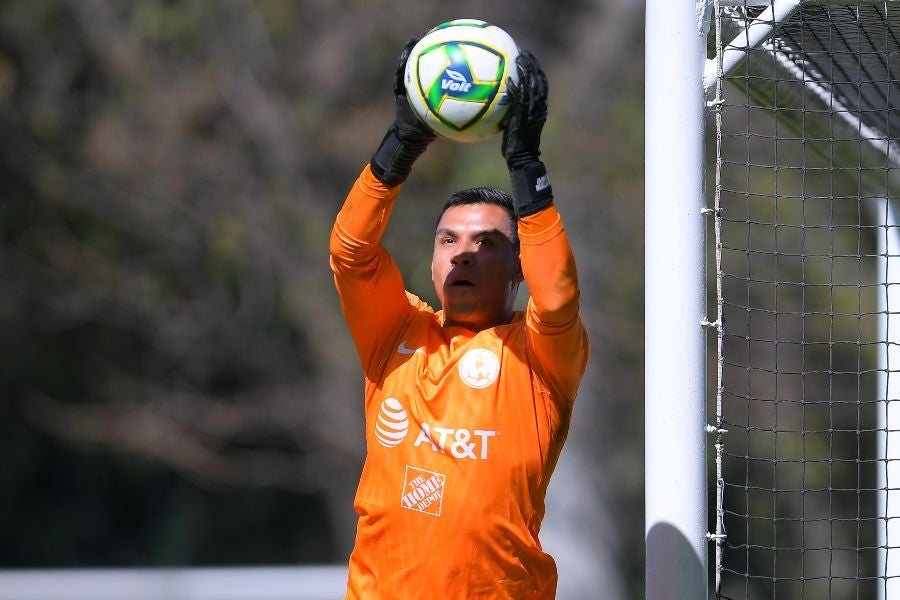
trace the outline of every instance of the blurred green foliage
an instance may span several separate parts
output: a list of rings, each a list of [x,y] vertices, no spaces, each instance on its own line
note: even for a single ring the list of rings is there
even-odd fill
[[[612,564],[635,598],[642,585],[641,501],[642,361],[642,2],[569,0],[527,6],[514,2],[410,3],[392,0],[218,2],[149,0],[145,2],[10,0],[0,12],[0,441],[0,567],[345,562],[353,537],[352,499],[363,457],[362,378],[331,282],[327,253],[329,228],[344,195],[392,119],[390,89],[397,53],[406,39],[450,18],[477,17],[498,23],[540,57],[551,82],[551,117],[546,127],[544,154],[579,259],[585,316],[595,350],[568,447],[594,457],[595,470],[580,493],[602,514],[614,514]],[[436,210],[453,189],[483,184],[508,187],[497,139],[466,146],[440,139],[421,160],[401,196],[385,242],[406,274],[408,288],[433,302],[428,266]]]

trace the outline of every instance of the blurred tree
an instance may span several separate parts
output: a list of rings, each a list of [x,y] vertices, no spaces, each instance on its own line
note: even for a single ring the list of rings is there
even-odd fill
[[[594,350],[564,460],[551,489],[549,515],[558,531],[589,532],[580,550],[585,581],[606,580],[622,596],[639,597],[643,578],[642,515],[642,214],[642,8],[639,0],[565,0],[523,8],[511,0],[456,2],[451,8],[433,3],[264,0],[115,2],[107,0],[9,1],[0,14],[0,337],[0,431],[5,457],[0,466],[0,562],[6,566],[344,562],[354,537],[352,500],[364,452],[361,373],[331,284],[326,245],[333,215],[391,119],[390,79],[402,41],[448,19],[473,15],[500,24],[540,57],[550,77],[552,107],[544,154],[579,257],[585,312]],[[409,288],[434,301],[428,270],[433,222],[440,201],[456,188],[480,184],[509,186],[495,140],[467,146],[439,140],[418,164],[395,212],[386,243],[405,272]],[[554,516],[554,502],[564,497],[575,510]]]

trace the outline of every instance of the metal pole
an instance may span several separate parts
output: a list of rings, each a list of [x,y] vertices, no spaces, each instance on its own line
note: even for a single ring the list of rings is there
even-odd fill
[[[791,17],[800,7],[800,0],[772,0],[771,4],[743,30],[738,35],[732,42],[724,46],[723,53],[721,60],[724,73],[728,74],[741,62],[746,59],[748,50],[757,47],[770,38],[781,25]],[[718,59],[710,59],[705,62],[704,77],[704,87],[708,89],[715,85],[718,78]]]
[[[704,220],[704,93],[702,78],[706,48],[706,0],[692,3],[668,0],[646,0],[645,121],[645,483],[646,598],[650,600],[707,598],[707,534],[705,381]]]
[[[885,199],[881,213],[884,227],[878,230],[878,272],[881,278],[882,289],[878,293],[879,309],[878,331],[880,343],[878,359],[877,452],[878,462],[877,477],[878,499],[878,576],[884,579],[878,582],[879,599],[884,600],[900,597],[900,506],[900,439],[896,434],[900,429],[900,370],[900,289],[900,233],[891,203]]]

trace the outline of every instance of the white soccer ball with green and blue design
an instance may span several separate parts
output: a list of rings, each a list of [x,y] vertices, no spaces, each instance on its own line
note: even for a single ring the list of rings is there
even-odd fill
[[[499,27],[483,21],[472,19],[458,19],[441,24],[427,33],[411,50],[406,66],[404,80],[410,105],[421,120],[436,134],[461,142],[473,142],[483,140],[500,132],[506,124],[509,106],[507,80],[519,81],[515,61],[520,51],[511,36]]]

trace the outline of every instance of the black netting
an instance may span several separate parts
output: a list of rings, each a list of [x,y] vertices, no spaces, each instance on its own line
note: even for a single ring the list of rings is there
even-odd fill
[[[724,539],[722,543],[719,598],[877,598],[891,579],[879,557],[879,543],[889,552],[900,553],[900,539],[878,538],[885,522],[882,490],[885,395],[883,384],[887,369],[878,360],[888,346],[882,302],[886,292],[882,241],[900,234],[887,220],[889,201],[900,206],[900,157],[895,153],[900,124],[900,7],[895,2],[852,6],[806,2],[764,46],[748,51],[748,59],[725,77],[729,85],[722,87],[718,203],[722,332],[721,428],[727,430],[722,450]],[[719,16],[719,27],[734,32],[762,12],[758,9],[727,8]],[[900,314],[892,325],[900,330]]]

